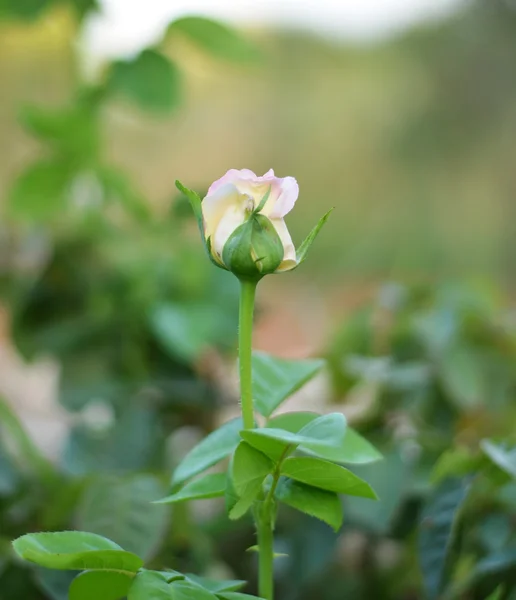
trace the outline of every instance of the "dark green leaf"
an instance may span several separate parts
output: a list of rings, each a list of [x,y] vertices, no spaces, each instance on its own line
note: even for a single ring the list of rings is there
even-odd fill
[[[319,233],[321,229],[329,217],[333,209],[332,208],[323,216],[301,244],[297,250],[296,255],[298,266],[305,260],[309,249]]]
[[[291,480],[283,480],[278,487],[276,491],[276,498],[280,501],[298,510],[323,521],[329,525],[336,531],[341,527],[343,517],[342,506],[336,493],[323,490]]]
[[[239,433],[243,426],[242,419],[238,418],[226,423],[203,439],[199,444],[188,453],[174,472],[172,480],[172,485],[179,484],[204,471],[232,453],[238,445],[240,441],[240,437]]]
[[[215,474],[209,474],[199,479],[189,482],[179,491],[163,499],[155,502],[159,504],[167,504],[198,499],[206,499],[224,496],[226,488],[227,475],[224,473],[217,473]]]
[[[364,481],[345,468],[327,461],[316,458],[306,457],[292,457],[285,460],[281,468],[281,474],[297,481],[322,489],[342,494],[357,496],[374,499],[377,499],[376,495],[372,488]]]
[[[177,66],[161,53],[150,49],[146,49],[140,54],[131,60],[117,62],[113,64],[109,82],[109,88],[116,93],[121,93],[144,109],[159,112],[169,111],[177,107],[181,100],[181,78]]]
[[[13,546],[17,554],[22,558],[28,561],[50,569],[75,570],[97,569],[135,572],[143,566],[143,561],[136,555],[125,551],[114,542],[96,534],[76,531],[68,531],[64,532],[27,534],[14,541]]]
[[[120,600],[126,597],[134,577],[125,573],[102,571],[86,571],[75,578],[70,587],[69,594],[69,600],[108,600]]]
[[[419,533],[419,558],[427,594],[430,599],[438,598],[446,582],[448,571],[449,563],[461,507],[467,495],[469,487],[467,480],[457,479],[448,479],[436,489],[424,508]]]
[[[268,417],[276,410],[281,403],[315,376],[324,365],[324,361],[320,359],[302,360],[288,360],[277,358],[263,352],[253,352],[252,362],[253,384],[253,400],[256,408],[263,416]]]
[[[77,524],[81,529],[109,537],[129,550],[138,554],[148,559],[157,549],[165,533],[168,516],[168,512],[164,506],[153,505],[150,503],[164,495],[164,488],[158,479],[149,475],[136,475],[128,478],[102,478],[95,481],[87,488],[77,510]]]
[[[240,35],[234,30],[219,22],[204,17],[192,16],[179,19],[172,23],[169,27],[168,33],[172,36],[178,33],[182,33],[196,43],[204,50],[215,56],[225,59],[239,61],[253,59],[257,58],[257,51],[255,46],[248,42],[244,36]]]

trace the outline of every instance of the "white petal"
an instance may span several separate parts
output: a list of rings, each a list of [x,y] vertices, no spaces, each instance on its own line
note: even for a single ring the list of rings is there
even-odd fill
[[[212,249],[221,260],[223,249],[228,239],[235,230],[238,227],[245,222],[246,218],[245,202],[242,202],[238,205],[231,205],[224,213],[218,224],[211,241]]]
[[[283,219],[279,218],[280,219],[270,219],[273,225],[280,238],[284,248],[284,257],[276,272],[287,271],[293,268],[297,265],[296,254],[296,250],[287,227]]]
[[[203,216],[205,233],[206,238],[213,236],[220,222],[227,210],[234,206],[238,206],[242,201],[240,193],[234,185],[229,182],[220,187],[213,193],[209,193],[204,199],[201,204]]]

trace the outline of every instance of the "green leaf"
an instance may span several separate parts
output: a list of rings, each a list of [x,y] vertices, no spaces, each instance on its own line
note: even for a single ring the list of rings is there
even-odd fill
[[[418,542],[418,553],[427,595],[430,600],[438,598],[446,583],[453,545],[455,539],[460,511],[469,489],[468,479],[448,479],[436,489],[423,510]]]
[[[31,22],[35,20],[53,4],[54,0],[2,0],[0,3],[0,20],[5,16]]]
[[[172,485],[176,485],[185,481],[204,471],[222,460],[233,452],[240,442],[240,437],[239,433],[243,426],[242,418],[237,418],[226,423],[216,430],[211,433],[187,454],[176,469],[173,475],[172,481]]]
[[[175,64],[162,54],[152,49],[146,49],[133,59],[113,63],[108,86],[111,91],[122,94],[137,104],[143,109],[158,112],[168,112],[177,107],[181,101],[181,79],[179,70]]]
[[[223,580],[221,581],[195,575],[191,574],[187,574],[186,576],[188,580],[203,587],[209,591],[218,594],[222,592],[232,592],[240,589],[246,585],[246,581],[242,580]]]
[[[276,498],[280,501],[300,511],[317,518],[328,524],[336,531],[340,528],[343,519],[342,506],[336,493],[323,490],[291,480],[283,480],[278,487],[276,491]]]
[[[86,571],[75,578],[70,587],[69,592],[69,600],[91,600],[93,597],[96,600],[120,600],[126,597],[133,580],[133,576],[125,573],[102,571]]]
[[[296,434],[286,430],[270,428],[265,428],[241,431],[241,437],[252,446],[277,460],[277,454],[281,449],[284,454],[298,447],[302,450],[308,451],[324,458],[333,453],[342,445],[346,431],[346,419],[341,413],[333,413],[316,418],[310,422]]]
[[[190,204],[198,224],[199,230],[204,243],[206,243],[204,230],[202,210],[202,201],[199,195],[194,191],[186,187],[178,180],[176,180],[175,184],[178,190],[186,196]]]
[[[96,534],[76,531],[66,531],[64,532],[27,534],[14,541],[13,546],[17,554],[22,558],[28,561],[50,569],[69,570],[84,570],[95,569],[135,572],[142,567],[143,561],[136,555],[125,551],[114,542]]]
[[[238,592],[226,592],[222,593],[218,593],[216,596],[222,600],[261,600],[259,597],[251,595]]]
[[[215,474],[209,474],[199,479],[189,482],[179,491],[161,500],[154,502],[158,504],[168,504],[198,499],[206,499],[224,496],[226,488],[227,475],[224,473],[217,473]]]
[[[239,497],[243,498],[251,497],[256,498],[262,488],[263,481],[274,469],[274,463],[264,454],[260,452],[245,442],[241,442],[236,449],[232,464],[232,477],[235,490]]]
[[[330,462],[316,458],[306,457],[292,457],[285,460],[282,465],[281,470],[281,474],[297,481],[322,489],[342,494],[357,496],[374,499],[378,499],[372,488],[367,483],[345,468]]]
[[[320,451],[320,456],[334,462],[353,464],[364,464],[378,461],[382,459],[382,455],[364,438],[354,430],[347,426],[342,443],[337,447]],[[293,433],[297,433],[304,427],[321,416],[319,414],[311,412],[294,412],[282,414],[270,419],[266,427],[284,429]]]
[[[98,154],[100,140],[99,136],[96,111],[91,105],[84,105],[78,104],[71,107],[67,107],[59,110],[52,110],[35,106],[28,106],[21,109],[20,119],[25,128],[36,137],[50,144],[59,152],[64,154],[68,160],[71,156],[76,160],[91,164],[92,161]]]
[[[225,495],[225,505],[228,516],[230,520],[237,520],[244,516],[252,506],[255,500],[256,499],[252,496],[241,498],[240,499],[234,487],[232,475],[234,454],[231,459],[228,471],[227,484]]]
[[[301,244],[297,250],[296,255],[298,266],[305,260],[309,249],[319,233],[321,229],[326,222],[330,215],[333,209],[332,208],[323,216]]]
[[[198,302],[192,302],[188,304],[170,303],[158,303],[150,312],[150,325],[154,334],[163,347],[173,358],[177,358],[189,364],[197,359],[207,347],[218,345],[227,335],[227,320],[223,318],[219,312],[213,311],[208,303]]]
[[[95,481],[86,489],[77,509],[76,522],[80,528],[112,539],[128,550],[139,554],[146,559],[150,558],[158,548],[163,538],[168,519],[167,507],[150,504],[164,495],[164,487],[156,477],[142,474],[124,478],[111,478],[103,477]]]
[[[445,451],[438,459],[432,471],[431,479],[434,484],[439,483],[447,478],[454,477],[462,477],[478,469],[483,459],[482,456],[472,454],[471,451],[464,447],[457,447]]]
[[[321,416],[320,414],[314,412],[310,412],[290,412],[281,414],[271,418],[267,422],[267,428],[274,428],[283,429],[293,433],[297,433],[309,423]]]
[[[502,445],[494,443],[491,439],[483,439],[480,444],[482,450],[491,461],[506,473],[513,478],[516,478],[516,448],[507,449]]]
[[[9,208],[12,215],[27,220],[34,221],[47,220],[58,215],[66,207],[71,181],[71,173],[67,166],[58,160],[43,160],[29,166],[16,180],[9,197]]]
[[[486,600],[502,600],[504,591],[503,586],[501,586],[495,590]]]
[[[235,61],[244,61],[256,59],[258,55],[256,47],[252,44],[243,36],[239,34],[234,30],[219,22],[203,17],[193,16],[189,16],[178,19],[170,25],[167,33],[171,36],[180,33],[185,35],[204,50],[217,57]]]
[[[253,399],[255,406],[259,413],[268,418],[281,403],[315,376],[324,365],[324,361],[320,359],[300,360],[284,360],[265,353],[255,351],[252,358],[253,390]]]
[[[167,581],[164,574],[153,571],[141,571],[135,578],[127,596],[127,600],[177,600],[173,595],[172,588]]]
[[[173,600],[216,600],[216,596],[211,592],[203,587],[194,583],[187,581],[180,581],[171,582],[170,587],[172,591],[172,596]]]

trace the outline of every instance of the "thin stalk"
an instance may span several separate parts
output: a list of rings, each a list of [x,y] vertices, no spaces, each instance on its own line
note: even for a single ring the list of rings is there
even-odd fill
[[[258,537],[259,561],[259,578],[258,585],[260,597],[266,600],[273,600],[274,588],[273,566],[274,560],[272,515],[270,511],[270,504],[268,502],[263,508],[263,513],[257,516],[257,521],[256,521]]]
[[[254,428],[254,416],[252,394],[252,340],[253,318],[256,288],[257,283],[252,281],[241,280],[241,286],[239,316],[239,359],[240,379],[241,407],[244,426],[245,430]]]

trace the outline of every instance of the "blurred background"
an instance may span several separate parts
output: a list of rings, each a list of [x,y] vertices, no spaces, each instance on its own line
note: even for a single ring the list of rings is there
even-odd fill
[[[301,192],[296,209],[287,219],[298,244],[326,210],[336,208],[302,269],[281,277],[269,277],[260,285],[254,346],[285,358],[324,356],[326,371],[287,403],[286,410],[340,411],[385,454],[385,461],[357,471],[376,487],[381,502],[345,499],[345,526],[336,536],[326,525],[287,510],[278,517],[277,544],[289,556],[277,561],[277,589],[280,600],[516,598],[516,314],[513,295],[516,236],[514,140],[516,133],[516,4],[511,0],[316,0],[294,1],[166,0],[0,0],[0,600],[66,600],[70,575],[28,568],[13,558],[9,540],[28,531],[76,528],[100,533],[146,556],[149,565],[249,580],[248,592],[255,592],[256,560],[244,550],[255,543],[252,522],[228,522],[221,504],[206,502],[169,509],[148,504],[166,493],[174,465],[204,435],[238,410],[235,367],[238,285],[206,260],[187,201],[174,188],[175,179],[202,193],[230,168],[250,168],[260,175],[272,167],[278,176],[296,176]],[[443,529],[424,529],[437,518]]]

